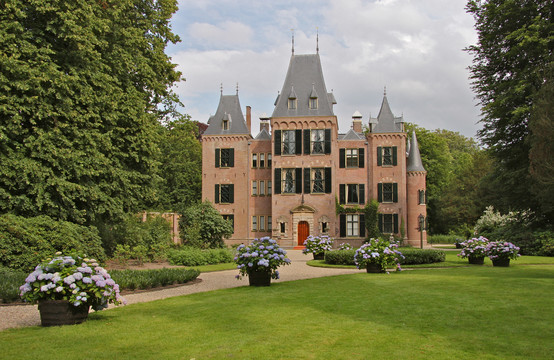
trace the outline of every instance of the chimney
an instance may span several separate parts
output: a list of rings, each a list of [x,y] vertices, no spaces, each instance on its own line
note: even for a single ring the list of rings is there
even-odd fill
[[[260,119],[260,132],[265,128],[268,133],[270,132],[270,119],[267,115],[266,113],[263,113],[259,119]]]
[[[250,134],[251,132],[251,108],[250,106],[246,106],[246,122],[247,128],[249,132]]]
[[[358,111],[356,111],[352,116],[353,121],[352,122],[352,129],[356,132],[358,133],[362,133],[362,114]]]

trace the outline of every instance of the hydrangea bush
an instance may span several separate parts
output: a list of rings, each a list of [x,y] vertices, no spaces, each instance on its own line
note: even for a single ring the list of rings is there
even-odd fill
[[[286,257],[286,250],[280,248],[276,241],[267,236],[259,239],[255,239],[250,245],[246,246],[242,244],[237,247],[237,252],[234,259],[240,274],[235,277],[239,279],[255,271],[266,271],[271,272],[271,279],[279,279],[279,273],[276,269],[282,265],[288,265],[292,261]]]
[[[305,249],[303,249],[303,253],[306,254],[310,253],[317,254],[322,254],[326,251],[331,251],[332,249],[333,240],[329,236],[325,235],[317,236],[309,235],[304,242]]]
[[[354,249],[352,245],[348,243],[341,243],[338,248],[338,250],[352,250]]]
[[[25,284],[20,287],[20,295],[23,300],[31,303],[35,303],[45,300],[67,300],[76,307],[83,306],[90,306],[97,311],[107,308],[109,303],[117,305],[126,302],[120,295],[119,286],[110,276],[108,272],[93,259],[83,258],[77,255],[63,256],[59,251],[53,259],[49,259],[38,265],[32,273],[25,279]]]
[[[383,271],[388,267],[395,265],[398,271],[402,271],[399,259],[404,257],[400,251],[396,250],[398,245],[385,240],[371,238],[367,243],[363,244],[360,248],[356,250],[354,257],[354,262],[358,269],[365,268],[369,263],[381,265],[380,266]]]
[[[486,246],[486,254],[491,260],[498,259],[516,259],[520,256],[519,253],[520,248],[516,246],[510,242],[498,241],[491,241]]]
[[[467,240],[461,243],[460,244],[462,248],[461,252],[457,255],[463,258],[476,257],[474,258],[486,257],[486,248],[489,241],[487,238],[480,236],[482,237]]]

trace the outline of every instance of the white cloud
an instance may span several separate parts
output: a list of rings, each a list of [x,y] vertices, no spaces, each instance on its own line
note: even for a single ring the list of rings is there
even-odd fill
[[[217,48],[225,48],[229,49],[236,48],[246,48],[251,45],[251,41],[253,32],[251,28],[239,22],[230,21],[226,21],[216,26],[208,23],[194,23],[188,28],[189,36],[208,48],[216,47]]]

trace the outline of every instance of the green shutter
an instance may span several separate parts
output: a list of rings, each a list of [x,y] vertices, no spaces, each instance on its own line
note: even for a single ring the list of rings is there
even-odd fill
[[[214,203],[219,203],[219,201],[220,195],[219,197],[220,192],[220,188],[219,184],[215,184],[215,190]]]
[[[382,183],[378,183],[378,202],[383,202],[383,185]]]
[[[377,147],[377,166],[382,166],[382,147]]]
[[[332,172],[331,167],[326,167],[325,170],[325,193],[331,193],[332,191]]]
[[[358,164],[359,168],[364,168],[365,164],[365,149],[363,148],[359,148],[358,151]]]
[[[302,130],[295,130],[295,144],[296,150],[295,154],[297,155],[301,155],[302,153]]]
[[[346,202],[345,194],[346,186],[345,184],[340,184],[339,187],[339,203],[341,204],[345,204]]]
[[[344,214],[340,214],[339,218],[340,220],[340,237],[346,237],[346,215]]]
[[[330,154],[331,152],[331,129],[325,129],[325,133],[324,131],[325,137],[324,143],[325,145],[325,154]]]
[[[305,155],[309,155],[310,153],[310,130],[308,129],[304,129],[303,132],[304,149],[304,153]]]
[[[229,199],[229,203],[234,203],[234,184],[230,184],[229,187],[230,189],[229,190],[230,194]]]
[[[232,149],[229,149],[230,154],[229,155],[229,167],[234,167],[234,148],[230,148]]]
[[[220,167],[220,149],[218,148],[216,149],[215,150],[215,167],[218,168]]]
[[[345,168],[345,165],[346,149],[342,148],[340,149],[339,150],[339,168]]]
[[[359,204],[364,204],[365,202],[365,184],[359,184]]]
[[[281,187],[282,183],[281,178],[281,169],[279,168],[275,168],[274,171],[274,180],[273,182],[274,194],[281,194]]]
[[[393,202],[396,203],[398,202],[398,185],[397,183],[393,183]]]
[[[296,192],[297,194],[301,194],[302,192],[302,168],[296,168],[295,171],[295,180]]]
[[[395,234],[399,232],[398,223],[398,214],[393,214],[393,229]]]
[[[304,192],[305,194],[309,194],[311,193],[310,182],[310,168],[304,168]]]
[[[360,214],[359,217],[359,236],[361,237],[365,237],[366,228],[365,225],[365,216],[364,214]]]
[[[383,214],[378,214],[378,224],[379,232],[383,233]]]
[[[397,164],[397,148],[398,147],[394,146],[392,148],[392,158],[393,166],[396,166]]]
[[[273,135],[274,141],[274,154],[277,155],[281,155],[281,130],[275,130]]]

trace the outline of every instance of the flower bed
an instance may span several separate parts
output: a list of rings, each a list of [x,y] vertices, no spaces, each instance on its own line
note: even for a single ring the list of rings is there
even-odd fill
[[[401,270],[399,261],[403,256],[401,252],[397,250],[398,246],[397,244],[392,244],[388,241],[379,239],[370,239],[368,243],[364,244],[358,249],[356,251],[354,257],[354,262],[359,269],[364,268],[371,264],[374,264],[380,267],[381,271],[385,271],[387,267],[396,265],[397,270]]]

